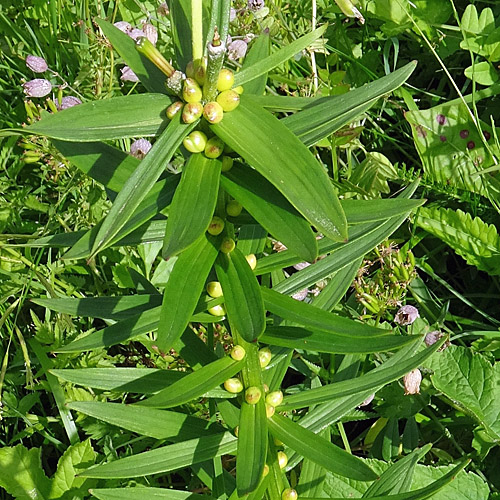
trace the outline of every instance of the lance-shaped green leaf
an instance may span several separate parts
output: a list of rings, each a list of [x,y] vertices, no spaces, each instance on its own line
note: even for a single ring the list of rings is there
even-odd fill
[[[151,62],[144,56],[137,51],[135,41],[125,33],[120,30],[107,21],[98,18],[95,20],[113,47],[119,54],[149,92],[153,92],[166,93],[165,86],[166,76]]]
[[[238,438],[236,481],[238,494],[241,496],[251,492],[256,489],[262,477],[267,448],[267,421],[265,405],[263,398],[261,397],[257,404],[250,404],[243,402],[240,411],[240,416]]]
[[[173,198],[168,218],[162,256],[166,259],[179,253],[197,240],[209,227],[216,206],[221,166],[221,162],[217,160],[208,158],[201,154],[193,154],[183,168],[181,180]]]
[[[177,442],[194,439],[201,435],[214,434],[220,434],[224,430],[219,424],[178,412],[161,410],[150,408],[141,408],[122,404],[93,401],[68,402],[68,406],[72,409],[116,426],[145,436]]]
[[[112,478],[127,478],[136,477],[167,472],[212,459],[218,456],[236,452],[237,439],[230,432],[225,432],[169,445],[124,458],[86,470],[80,473],[81,476],[107,479]]]
[[[264,305],[259,284],[243,254],[236,248],[228,254],[220,253],[216,261],[216,273],[222,287],[227,315],[232,328],[248,342],[253,342],[258,339],[265,329],[265,314]]]
[[[161,115],[172,102],[171,98],[163,94],[152,94],[148,93],[124,96],[98,101],[93,101],[81,104],[53,114],[47,114],[39,121],[23,129],[26,132],[58,139],[65,141],[88,142],[142,136],[153,136],[159,134],[167,123],[167,119]]]
[[[341,200],[341,204],[344,210],[348,224],[357,224],[370,222],[379,220],[383,220],[403,214],[406,214],[424,204],[427,200],[423,199],[414,199],[391,198],[389,199],[365,200]]]
[[[350,339],[357,338],[367,338],[385,336],[391,335],[393,331],[384,329],[373,327],[323,310],[306,303],[299,301],[268,288],[262,287],[261,290],[266,309],[283,318],[308,327],[312,329],[328,332],[340,336],[344,336]]]
[[[212,126],[212,130],[225,142],[274,185],[305,218],[326,236],[336,241],[344,241],[347,237],[347,223],[341,206],[332,184],[326,172],[303,143],[276,118],[262,108],[246,103],[243,95],[239,106],[230,113],[226,113],[222,121]]]
[[[330,401],[331,399],[338,398],[370,390],[374,392],[380,387],[395,380],[409,372],[420,365],[427,359],[444,343],[445,339],[442,340],[429,347],[408,359],[404,359],[395,366],[382,367],[371,371],[357,378],[330,384],[317,388],[304,391],[290,396],[286,396],[283,403],[279,408],[284,410],[298,408],[308,406],[312,404]]]
[[[311,351],[334,353],[370,353],[386,351],[397,349],[413,341],[416,336],[381,336],[363,337],[353,334],[349,337],[345,335],[339,335],[335,333],[322,331],[313,331],[298,327],[286,326],[277,326],[275,327],[268,327],[260,339],[263,342],[278,346]],[[355,325],[354,321],[350,322]]]
[[[196,307],[207,277],[217,256],[218,250],[217,240],[202,234],[201,238],[181,253],[174,265],[164,291],[164,296],[158,329],[157,346],[164,352],[171,348],[184,331]]]
[[[165,166],[181,143],[184,137],[196,126],[196,122],[188,125],[181,122],[179,114],[177,114],[146,156],[128,180],[116,198],[96,237],[96,240],[92,248],[92,255],[94,255],[116,237],[122,227],[127,223],[165,169]]]
[[[88,489],[91,494],[100,500],[122,500],[125,498],[128,500],[143,500],[146,498],[154,500],[211,500],[213,496],[195,494],[187,491],[174,490],[169,488],[135,487],[131,487],[127,488],[92,489]]]
[[[137,405],[154,408],[168,408],[181,405],[201,396],[210,390],[218,386],[241,370],[243,361],[235,361],[229,356],[225,356],[191,373],[148,399],[138,402]]]
[[[242,70],[243,71],[249,68],[263,60],[270,55],[271,45],[269,33],[263,32],[252,42],[251,47],[244,60]],[[249,94],[262,95],[265,90],[267,79],[267,72],[247,82],[243,85],[245,94]]]
[[[328,25],[324,25],[298,39],[249,67],[235,74],[235,86],[241,85],[269,72],[269,71],[278,66],[300,52],[322,36]]]
[[[256,171],[242,164],[237,164],[221,177],[221,184],[230,195],[241,203],[250,214],[270,233],[278,240],[288,247],[290,251],[311,263],[317,256],[318,249],[317,241],[309,225],[281,193]]]
[[[275,414],[269,419],[268,424],[271,433],[278,439],[308,459],[317,463],[326,469],[348,478],[364,481],[368,481],[377,479],[377,475],[365,462],[335,445],[329,441],[306,429],[288,418]]]

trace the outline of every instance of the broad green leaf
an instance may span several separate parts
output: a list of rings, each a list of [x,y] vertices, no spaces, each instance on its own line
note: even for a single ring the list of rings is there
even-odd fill
[[[478,17],[478,13],[475,5],[469,4],[466,8],[462,16],[461,22],[460,24],[462,29],[467,32],[475,34],[479,34],[480,33]]]
[[[318,331],[313,331],[303,328],[287,326],[277,326],[275,327],[268,327],[261,337],[260,341],[274,345],[296,349],[301,349],[309,351],[325,352],[330,353],[370,353],[379,352],[397,349],[413,341],[416,336],[378,336],[366,337],[353,334],[351,336],[341,335],[332,332]],[[352,320],[352,326],[357,325]]]
[[[218,386],[228,379],[232,377],[241,370],[244,361],[235,361],[229,356],[225,356],[187,375],[148,399],[136,403],[142,407],[161,408],[167,408],[181,405],[201,396],[210,390]]]
[[[347,225],[343,211],[332,184],[325,170],[317,161],[309,150],[278,119],[263,109],[246,102],[243,95],[239,106],[230,113],[226,113],[223,120],[211,128],[222,140],[238,153],[253,167],[273,184],[304,217],[328,237],[336,241],[341,241],[347,239]]]
[[[371,222],[379,220],[384,220],[404,214],[406,214],[424,204],[426,200],[422,199],[412,200],[414,199],[389,198],[391,199],[365,200],[341,200],[341,204],[347,218],[348,224],[357,224]]]
[[[151,62],[144,56],[137,51],[135,41],[110,23],[102,19],[97,18],[95,20],[113,47],[136,75],[149,92],[153,92],[166,93],[165,84],[166,76]]]
[[[46,477],[41,465],[41,448],[35,448],[28,449],[20,444],[14,447],[4,447],[0,448],[0,487],[4,488],[10,495],[19,500],[48,500],[51,488],[51,480]]]
[[[164,488],[143,487],[137,486],[139,487],[99,489],[92,489],[88,491],[99,500],[122,500],[125,498],[128,500],[143,500],[146,498],[154,500],[209,500],[214,497],[206,495],[201,495],[189,492]]]
[[[97,466],[82,472],[81,476],[107,479],[112,478],[129,478],[161,473],[172,471],[226,454],[231,454],[235,452],[238,440],[229,432],[225,432],[164,446],[159,448],[116,460],[112,462]]]
[[[238,163],[229,172],[225,172],[221,179],[222,186],[230,195],[241,203],[244,207],[265,229],[297,255],[310,263],[317,257],[317,241],[309,225],[291,205],[285,197],[271,184],[254,170],[243,164]]]
[[[271,45],[269,33],[262,32],[253,42],[249,51],[244,60],[242,70],[244,70],[251,67],[270,55]],[[265,90],[267,79],[267,71],[256,78],[246,82],[243,86],[245,94],[249,94],[262,95]]]
[[[236,248],[228,254],[220,252],[215,264],[218,279],[221,283],[227,315],[232,329],[237,331],[246,342],[255,342],[261,335],[265,328],[265,314],[264,305],[259,284],[243,254]]]
[[[478,84],[488,86],[493,84],[498,81],[499,77],[496,69],[491,63],[486,61],[483,61],[467,67],[464,71],[465,76],[470,79],[474,81]]]
[[[410,77],[416,66],[416,61],[411,63],[386,76],[340,96],[325,97],[314,101],[304,110],[283,119],[282,123],[286,126],[305,144],[309,146],[328,136],[353,120],[366,111],[381,97],[397,89]]]
[[[435,388],[444,394],[481,424],[493,439],[500,441],[500,362],[493,365],[481,353],[475,353],[470,349],[465,347],[450,345],[448,348],[432,357],[425,365],[434,370],[431,380]]]
[[[485,271],[491,275],[500,275],[500,237],[495,226],[484,222],[478,217],[472,218],[470,214],[459,210],[447,209],[434,207],[432,208],[421,208],[416,219],[416,224],[431,234],[439,238],[452,248],[471,265],[475,266],[480,270]]]
[[[340,337],[343,336],[352,340],[355,338],[362,339],[391,335],[393,331],[374,327],[325,311],[306,303],[299,301],[270,289],[263,287],[261,289],[266,309],[279,316],[285,319],[312,329],[327,332]]]
[[[377,474],[365,463],[359,458],[354,456],[325,439],[299,425],[288,418],[281,415],[275,414],[269,419],[268,424],[271,433],[278,439],[294,450],[328,470],[349,478],[364,481],[368,481],[377,479]]]
[[[237,247],[244,255],[255,254],[259,254],[263,252],[267,241],[268,233],[260,224],[245,224],[240,227],[238,236]],[[222,176],[221,180],[224,184],[224,179]]]
[[[88,467],[90,464],[95,462],[97,456],[91,445],[90,438],[85,441],[69,446],[59,460],[57,469],[52,479],[52,485],[50,495],[50,499],[57,499],[62,496],[65,492],[71,489],[76,489],[84,487],[89,485],[85,485],[86,479],[77,476],[80,471]]]
[[[66,141],[87,142],[134,137],[154,136],[159,134],[167,124],[167,118],[160,115],[172,102],[171,98],[163,94],[148,94],[135,94],[97,101],[87,102],[53,114],[47,114],[39,121],[23,129],[26,132]]]
[[[267,73],[274,68],[278,66],[300,52],[322,36],[328,25],[325,25],[307,34],[252,65],[235,74],[234,86],[242,85],[257,78],[258,77]]]
[[[157,345],[161,351],[167,351],[183,333],[189,322],[204,287],[206,279],[217,256],[219,244],[216,239],[203,235],[201,238],[181,253],[175,263],[164,291],[164,295],[158,328]]]
[[[169,441],[178,442],[196,438],[202,435],[213,434],[220,434],[223,430],[219,424],[178,412],[161,410],[150,408],[142,408],[121,404],[92,401],[68,402],[68,406],[74,410],[117,426],[145,436],[149,436],[156,439],[164,439]]]
[[[397,365],[383,366],[378,369],[369,372],[357,378],[330,384],[319,388],[307,390],[296,394],[285,397],[283,404],[280,408],[284,410],[309,406],[312,404],[330,401],[331,399],[338,398],[370,390],[374,392],[384,385],[398,379],[421,364],[427,359],[444,343],[445,339],[442,340],[411,357],[402,360]]]
[[[255,490],[262,478],[263,470],[265,463],[267,451],[267,421],[265,405],[262,397],[257,404],[250,404],[243,402],[241,408],[239,426],[236,471],[236,480],[238,495],[242,496]]]
[[[326,471],[324,468],[308,458],[304,458],[300,471],[299,482],[295,488],[300,498],[311,498],[322,494],[323,490],[323,482],[326,476]],[[330,429],[326,429],[317,434],[324,439],[330,439]]]
[[[196,122],[188,125],[180,122],[179,112],[172,120],[167,128],[162,134],[120,191],[114,202],[112,207],[101,226],[92,249],[93,256],[113,239],[132,216],[165,169],[166,164],[180,145],[184,137],[195,127]]]
[[[168,217],[162,255],[166,259],[179,253],[197,240],[208,228],[214,213],[217,200],[221,167],[221,162],[217,160],[208,158],[201,154],[193,154],[183,168],[181,180],[173,198]]]

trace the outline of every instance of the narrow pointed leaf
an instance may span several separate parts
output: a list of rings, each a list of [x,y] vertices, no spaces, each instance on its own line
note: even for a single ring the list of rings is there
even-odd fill
[[[241,252],[236,248],[228,254],[220,253],[216,261],[216,273],[222,287],[227,315],[232,328],[248,342],[253,342],[258,339],[265,329],[265,310],[260,287],[247,261]]]
[[[183,168],[181,180],[173,198],[167,223],[162,256],[166,259],[179,253],[197,240],[209,227],[216,206],[221,166],[221,162],[217,160],[208,158],[201,154],[193,154]]]
[[[145,436],[177,442],[191,439],[195,439],[201,435],[214,434],[220,434],[223,430],[219,424],[178,412],[161,410],[150,408],[141,408],[124,404],[93,401],[81,401],[67,403],[71,409],[136,433]]]
[[[410,199],[393,198],[389,199],[365,200],[342,200],[341,204],[344,210],[348,224],[357,224],[370,222],[380,220],[385,220],[414,210],[425,203],[426,199]]]
[[[330,471],[348,478],[364,481],[368,481],[377,479],[377,474],[364,462],[359,458],[354,456],[325,439],[299,425],[290,419],[280,415],[276,414],[270,418],[268,423],[271,433],[278,439],[299,453]]]
[[[317,241],[309,225],[281,193],[271,184],[254,170],[243,164],[236,164],[232,169],[221,177],[221,184],[230,195],[241,203],[244,207],[265,229],[297,255],[308,262],[312,262],[317,256],[318,248]]]
[[[88,491],[94,496],[100,500],[122,500],[125,498],[128,500],[143,500],[146,498],[153,500],[210,500],[214,497],[206,495],[201,495],[185,491],[175,490],[168,488],[138,487],[130,487],[128,488],[91,489]]]
[[[201,238],[181,253],[175,263],[164,291],[164,297],[162,305],[158,330],[157,344],[160,350],[164,352],[171,348],[184,331],[196,307],[207,277],[217,256],[218,246],[217,240],[203,235]]]
[[[144,56],[137,51],[135,41],[110,23],[102,19],[98,18],[95,20],[113,47],[136,75],[149,92],[153,92],[166,93],[165,84],[166,76],[151,62]]]
[[[80,472],[81,476],[107,479],[112,478],[130,478],[167,472],[212,459],[218,456],[236,452],[237,439],[229,432],[222,433],[181,442],[148,451],[124,458]]]
[[[278,346],[311,351],[334,353],[370,353],[387,351],[397,349],[413,341],[416,336],[381,336],[363,337],[352,334],[350,337],[330,332],[318,331],[313,331],[303,328],[287,326],[277,326],[275,327],[268,327],[260,339],[263,342]],[[357,325],[352,320],[352,325]]]
[[[212,126],[212,130],[227,144],[237,152],[253,167],[273,184],[305,218],[326,236],[336,241],[341,241],[347,239],[347,223],[341,206],[327,173],[314,157],[307,147],[276,118],[262,108],[246,103],[243,95],[239,106],[230,113],[226,113],[222,121]]]
[[[227,379],[232,377],[241,370],[244,361],[235,361],[229,356],[225,356],[185,376],[180,380],[174,383],[157,394],[145,400],[139,402],[137,405],[154,408],[167,408],[181,405],[201,396],[210,390],[217,387]]]
[[[374,327],[328,312],[306,303],[299,301],[268,288],[262,287],[261,290],[266,309],[283,318],[308,327],[312,329],[319,330],[350,338],[370,338],[391,335],[393,331]]]
[[[257,404],[250,404],[243,402],[240,412],[240,416],[238,438],[236,481],[238,494],[241,496],[251,492],[256,489],[262,477],[267,451],[267,421],[265,403],[262,397]]]
[[[152,94],[148,93],[117,97],[109,99],[87,102],[53,114],[47,114],[39,121],[23,129],[26,132],[58,139],[65,141],[86,142],[115,139],[121,139],[127,137],[154,136],[160,133],[167,124],[168,120],[160,114],[172,103],[172,99],[163,94]]]
[[[270,55],[271,45],[269,33],[263,32],[253,41],[249,51],[244,60],[242,71],[248,68],[250,69],[253,65],[263,60]],[[243,86],[246,95],[250,94],[261,95],[264,93],[267,80],[267,71],[256,78],[246,82]]]
[[[272,54],[249,67],[235,74],[235,86],[241,85],[269,72],[269,71],[278,66],[306,48],[316,40],[321,37],[326,29],[327,25],[325,25],[296,40],[290,44],[280,49]]]
[[[179,113],[174,118],[132,175],[128,180],[116,198],[110,211],[102,224],[92,249],[93,255],[106,246],[118,233],[131,217],[165,169],[165,166],[181,143],[183,139],[194,127],[196,122],[188,125],[181,123]]]

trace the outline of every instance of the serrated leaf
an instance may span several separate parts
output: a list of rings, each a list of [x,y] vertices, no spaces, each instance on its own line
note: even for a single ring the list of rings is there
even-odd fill
[[[336,241],[346,240],[347,234],[347,223],[339,201],[328,175],[309,150],[276,118],[262,108],[246,103],[243,95],[239,106],[230,113],[226,113],[224,120],[212,126],[212,130],[227,144],[236,151],[253,167],[274,185],[305,218],[326,236]]]
[[[488,225],[478,217],[472,218],[471,215],[460,210],[446,209],[436,207],[432,208],[421,208],[416,219],[417,224],[428,232],[439,238],[452,248],[470,264],[492,275],[500,275],[500,238],[494,224]]]

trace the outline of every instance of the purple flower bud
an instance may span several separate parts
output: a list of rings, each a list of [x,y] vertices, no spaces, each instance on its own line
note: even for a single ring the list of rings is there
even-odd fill
[[[236,19],[237,15],[237,13],[236,9],[232,8],[230,10],[230,19],[229,17],[230,22],[232,22]]]
[[[124,21],[119,21],[114,23],[114,26],[124,33],[128,34],[132,31],[132,27],[129,22]]]
[[[301,301],[305,300],[308,294],[309,290],[306,288],[304,289],[299,291],[292,295],[292,299],[293,298],[296,300]]]
[[[256,11],[262,9],[265,5],[265,4],[264,0],[248,0],[247,3],[249,9],[253,11]]]
[[[432,331],[428,333],[427,333],[424,340],[425,343],[428,347],[434,344],[444,336],[443,332],[437,331]],[[450,343],[451,342],[447,341],[438,349],[438,351],[442,351],[447,348],[450,344]]]
[[[420,393],[420,386],[422,378],[422,375],[419,369],[414,369],[403,377],[403,383],[405,391],[405,395],[411,395]]]
[[[44,58],[32,55],[28,55],[26,58],[26,66],[34,72],[37,73],[41,73],[45,72],[48,68],[47,62],[46,62]]]
[[[134,83],[139,81],[139,79],[135,73],[128,66],[124,66],[124,67],[120,69],[121,73],[121,75],[120,79],[123,81],[129,81],[134,82]]]
[[[301,262],[293,266],[294,268],[295,269],[299,271],[306,268],[307,266],[308,268],[311,264],[307,262]]]
[[[52,84],[48,80],[44,79],[34,79],[23,84],[25,94],[29,97],[43,97],[47,95],[51,92],[52,88]]]
[[[67,97],[63,97],[60,104],[57,108],[60,110],[68,109],[69,108],[78,105],[82,103],[80,99],[74,96],[65,96]]]
[[[144,23],[143,26],[142,30],[144,33],[147,39],[155,46],[158,40],[158,34],[157,29],[153,25],[149,23]]]
[[[131,145],[130,150],[130,154],[135,157],[139,159],[143,159],[150,150],[152,146],[150,142],[146,139],[140,139],[135,141]]]
[[[169,10],[168,6],[166,2],[162,2],[158,7],[157,10],[157,14],[161,16],[165,16],[165,17],[169,15]]]
[[[247,51],[247,44],[242,40],[235,40],[229,45],[228,50],[228,58],[231,60],[236,60],[244,57]]]
[[[406,305],[401,307],[396,314],[394,321],[398,324],[404,326],[412,324],[419,316],[419,313],[417,308],[411,305]]]

